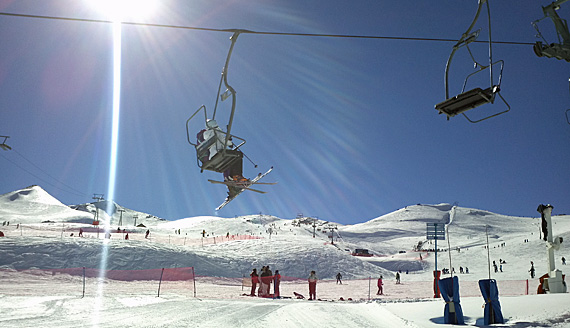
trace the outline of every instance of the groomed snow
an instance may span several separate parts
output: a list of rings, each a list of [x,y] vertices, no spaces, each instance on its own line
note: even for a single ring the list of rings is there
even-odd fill
[[[536,295],[537,279],[529,281],[529,294],[524,296],[530,261],[534,261],[538,277],[546,272],[546,248],[539,236],[539,219],[514,217],[444,204],[410,206],[363,223],[350,226],[316,221],[316,226],[296,222],[304,220],[287,220],[265,215],[256,215],[234,218],[200,217],[168,222],[147,214],[125,209],[119,228],[120,212],[106,213],[100,209],[101,231],[90,225],[96,205],[84,204],[73,209],[61,204],[37,185],[0,196],[0,220],[5,223],[0,229],[5,235],[0,241],[0,326],[6,327],[344,327],[443,327],[443,300],[432,298],[431,289],[434,253],[425,250],[435,246],[425,242],[422,251],[413,251],[414,246],[425,241],[426,222],[447,222],[450,240],[440,241],[437,248],[451,247],[452,251],[438,253],[438,268],[453,266],[458,272],[460,266],[469,268],[469,274],[459,274],[462,306],[467,326],[483,326],[483,300],[477,288],[477,281],[489,277],[487,251],[492,261],[504,260],[503,272],[491,272],[491,278],[497,279],[506,327],[570,327],[570,294]],[[157,281],[113,281],[88,278],[83,298],[81,277],[52,273],[44,269],[98,268],[103,260],[111,270],[142,270],[168,268],[194,267],[197,277],[195,290],[193,283],[182,281],[163,282],[157,297]],[[317,287],[317,294],[323,301],[288,299],[269,299],[245,296],[249,287],[241,284],[253,267],[260,269],[265,264],[292,280],[281,283],[282,296],[291,297],[294,291],[307,295],[306,278],[310,270],[315,270],[321,279]],[[553,221],[554,234],[570,241],[570,215],[554,216]],[[555,256],[559,270],[568,271],[559,261],[562,256],[568,257],[568,248],[564,243]],[[356,248],[370,249],[374,257],[356,257],[349,254]],[[375,281],[382,274],[384,278],[384,297],[376,296]],[[394,284],[394,273],[402,269],[402,285]],[[334,279],[337,272],[343,273],[343,285],[337,284]],[[334,227],[334,245],[329,238],[327,227]],[[110,227],[111,239],[104,239],[105,227]],[[487,228],[490,250],[485,249]],[[134,227],[134,215],[139,223],[145,227]],[[84,238],[77,237],[80,228],[84,230]],[[149,230],[149,239],[143,236]],[[129,232],[129,241],[123,238]]]

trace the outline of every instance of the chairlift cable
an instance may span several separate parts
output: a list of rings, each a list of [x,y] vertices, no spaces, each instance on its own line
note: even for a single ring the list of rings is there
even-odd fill
[[[338,38],[373,39],[393,40],[414,41],[447,42],[457,42],[457,39],[439,38],[410,37],[392,36],[364,35],[340,34],[308,33],[286,32],[264,31],[258,31],[239,29],[223,29],[189,26],[165,24],[146,23],[134,22],[121,22],[121,24],[127,25],[153,27],[194,30],[203,31],[231,33],[238,31],[244,34],[274,35],[287,36],[317,37]],[[44,19],[84,22],[99,23],[106,23],[110,24],[114,23],[113,21],[97,19],[78,18],[54,16],[35,15],[10,13],[0,12],[0,15],[7,16]],[[493,41],[494,44],[516,45],[531,46],[535,44],[531,42],[507,41]],[[480,40],[475,40],[474,43],[487,43],[490,41]]]
[[[85,196],[86,194],[64,183],[58,179],[54,177],[37,165],[27,158],[22,154],[15,149],[13,149],[14,152],[26,161],[43,173],[52,179],[56,181],[66,187],[75,194],[78,195]]]
[[[5,159],[13,164],[25,172],[38,179],[55,188],[68,193],[73,194],[77,196],[86,196],[86,194],[80,192],[66,185],[60,181],[54,178],[41,169],[39,170],[46,174],[51,178],[71,189],[72,190],[68,190],[61,188],[54,184],[50,182],[31,172],[14,161],[10,159],[4,155],[0,153],[0,157],[1,156]],[[33,163],[31,164],[35,166]]]

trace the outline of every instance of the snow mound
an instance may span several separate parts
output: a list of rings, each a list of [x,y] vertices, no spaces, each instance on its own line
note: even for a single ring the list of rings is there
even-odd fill
[[[65,206],[65,205],[45,191],[39,186],[36,185],[28,187],[22,189],[5,194],[0,196],[0,203],[13,202],[28,202],[49,205],[58,205]]]
[[[0,196],[0,217],[5,218],[14,223],[37,223],[42,221],[65,222],[81,222],[86,223],[92,221],[92,216],[84,212],[74,210],[65,205],[38,186],[32,186],[1,195]]]

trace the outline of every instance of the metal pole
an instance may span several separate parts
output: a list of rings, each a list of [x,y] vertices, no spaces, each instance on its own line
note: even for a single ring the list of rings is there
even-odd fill
[[[437,233],[437,223],[434,224],[435,230],[435,270],[437,273],[437,250],[438,252],[437,243],[438,238]]]
[[[450,267],[450,270],[451,278],[453,278],[453,270],[451,256],[451,252],[449,236],[449,224],[447,227],[447,235],[448,251]],[[453,279],[452,281],[452,286],[453,284]]]
[[[369,286],[368,297],[369,302],[371,298],[371,276],[369,276]]]
[[[196,283],[195,274],[194,267],[192,267],[193,285],[194,283],[194,297],[196,297]]]
[[[488,234],[488,225],[486,225],[486,238],[487,242],[488,260],[488,269],[489,279],[491,279],[491,272],[490,255],[489,245]]]
[[[162,268],[160,277],[158,289],[158,293],[157,297],[160,297],[160,289],[163,275],[164,269],[165,268]]]
[[[83,267],[83,288],[82,299],[85,295],[85,267]]]

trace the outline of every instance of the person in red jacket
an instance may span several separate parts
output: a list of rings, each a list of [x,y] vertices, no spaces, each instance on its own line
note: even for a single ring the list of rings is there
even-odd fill
[[[318,278],[315,271],[311,271],[309,278],[308,276],[309,288],[309,300],[316,300],[316,286]]]
[[[258,275],[256,270],[255,267],[252,271],[252,273],[250,274],[252,281],[252,286],[250,294],[250,296],[255,296],[255,292],[258,281]]]
[[[377,283],[378,289],[377,295],[383,295],[383,278],[381,275],[380,278],[379,278]]]

